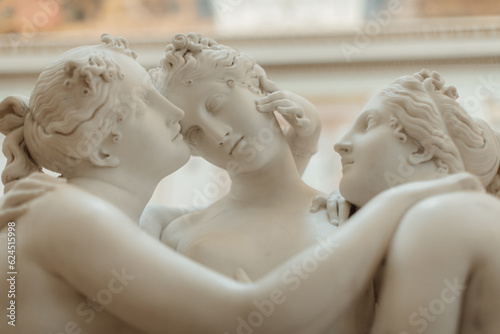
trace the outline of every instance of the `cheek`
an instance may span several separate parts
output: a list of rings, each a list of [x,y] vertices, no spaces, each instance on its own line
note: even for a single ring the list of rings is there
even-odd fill
[[[194,147],[199,155],[206,160],[211,163],[219,167],[224,168],[224,164],[228,161],[228,155],[219,147],[214,143],[208,141],[202,140],[199,144]]]
[[[357,150],[362,147],[363,147],[362,151],[364,156],[362,158],[366,161],[371,161],[373,166],[384,161],[389,157],[394,154],[391,143],[397,139],[392,136],[392,134],[386,131],[381,132],[374,132],[371,134],[366,134],[359,142],[354,145],[356,151]]]

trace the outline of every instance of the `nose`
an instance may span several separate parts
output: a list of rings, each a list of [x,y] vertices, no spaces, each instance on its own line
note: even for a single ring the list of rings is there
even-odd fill
[[[224,147],[226,146],[228,141],[229,141],[230,132],[228,130],[224,135],[218,142],[219,143],[217,143],[219,147]]]
[[[156,95],[151,99],[151,103],[155,103],[157,107],[162,109],[162,110],[166,116],[168,121],[174,124],[178,122],[184,118],[185,114],[183,110],[176,105],[169,99],[168,99],[155,90]]]
[[[352,143],[349,142],[344,140],[340,140],[342,141],[336,143],[334,146],[334,150],[340,155],[350,153],[352,152],[352,147],[353,147]]]
[[[171,103],[173,111],[172,110],[172,115],[176,122],[184,118],[185,114],[183,110],[176,106],[172,103]]]
[[[224,147],[228,142],[230,138],[231,130],[231,129],[226,126],[222,124],[216,124],[213,122],[214,123],[210,124],[203,129],[205,133],[209,136],[216,142],[219,147]]]

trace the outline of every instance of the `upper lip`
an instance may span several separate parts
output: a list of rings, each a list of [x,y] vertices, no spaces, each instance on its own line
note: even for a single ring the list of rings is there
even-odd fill
[[[232,155],[233,152],[237,145],[243,140],[244,136],[242,136],[242,137],[235,141],[230,150],[229,154]]]

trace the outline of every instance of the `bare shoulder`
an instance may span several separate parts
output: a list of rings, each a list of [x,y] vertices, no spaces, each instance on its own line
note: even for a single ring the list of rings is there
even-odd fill
[[[435,196],[425,199],[417,204],[409,211],[408,215],[439,219],[443,218],[447,220],[451,218],[457,223],[464,221],[468,221],[471,219],[486,218],[489,222],[495,213],[499,214],[500,208],[500,199],[489,194],[477,192],[455,192]]]
[[[30,245],[36,249],[45,249],[48,244],[55,248],[72,240],[81,237],[83,231],[87,232],[92,231],[96,234],[100,234],[113,227],[117,222],[126,223],[129,218],[117,208],[109,203],[89,193],[67,184],[61,184],[31,202],[27,213],[19,219],[18,225],[23,225],[30,242]],[[64,239],[64,243],[58,242]]]
[[[32,202],[26,215],[25,220],[36,220],[38,224],[54,224],[53,228],[60,224],[80,225],[83,222],[90,224],[95,221],[105,220],[110,215],[124,215],[121,211],[106,201],[99,198],[74,186],[66,184],[62,184],[49,191]],[[87,220],[92,217],[91,221]]]
[[[200,224],[204,220],[203,218],[205,214],[204,210],[200,210],[202,211],[191,212],[176,218],[167,225],[163,230],[161,234],[161,241],[165,244],[174,249],[177,249],[178,244],[186,233],[194,228]]]
[[[425,239],[427,244],[438,243],[444,240],[448,242],[461,242],[470,243],[477,238],[479,241],[482,236],[493,233],[500,235],[500,222],[498,218],[500,215],[500,200],[491,195],[477,192],[456,192],[430,197],[420,202],[410,209],[404,217],[398,230],[400,234],[404,233],[409,238],[421,241]]]
[[[174,221],[178,218],[192,212],[198,211],[200,209],[193,207],[170,207],[162,205],[156,204],[150,204],[146,206],[146,208],[141,216],[140,223],[141,228],[149,234],[158,239],[160,239],[162,231]]]

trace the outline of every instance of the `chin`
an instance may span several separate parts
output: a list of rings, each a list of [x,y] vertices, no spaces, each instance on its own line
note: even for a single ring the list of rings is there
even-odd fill
[[[339,189],[340,193],[345,200],[354,205],[357,207],[361,207],[368,202],[363,200],[363,196],[359,193],[362,188],[347,184],[341,180],[339,187]]]
[[[177,166],[176,170],[180,168],[186,164],[190,159],[191,155],[190,149],[186,147],[186,149],[181,153],[177,159],[178,163],[178,168]]]
[[[167,155],[168,159],[167,164],[168,164],[165,169],[167,172],[165,176],[168,176],[182,167],[188,162],[191,156],[191,154],[188,148],[186,147],[187,148],[176,154],[173,154]]]
[[[240,173],[251,173],[256,172],[264,168],[270,164],[272,160],[271,157],[265,156],[266,155],[262,153],[264,152],[259,152],[260,154],[256,156],[256,158],[249,162],[244,161],[242,164],[243,168],[242,166]]]

